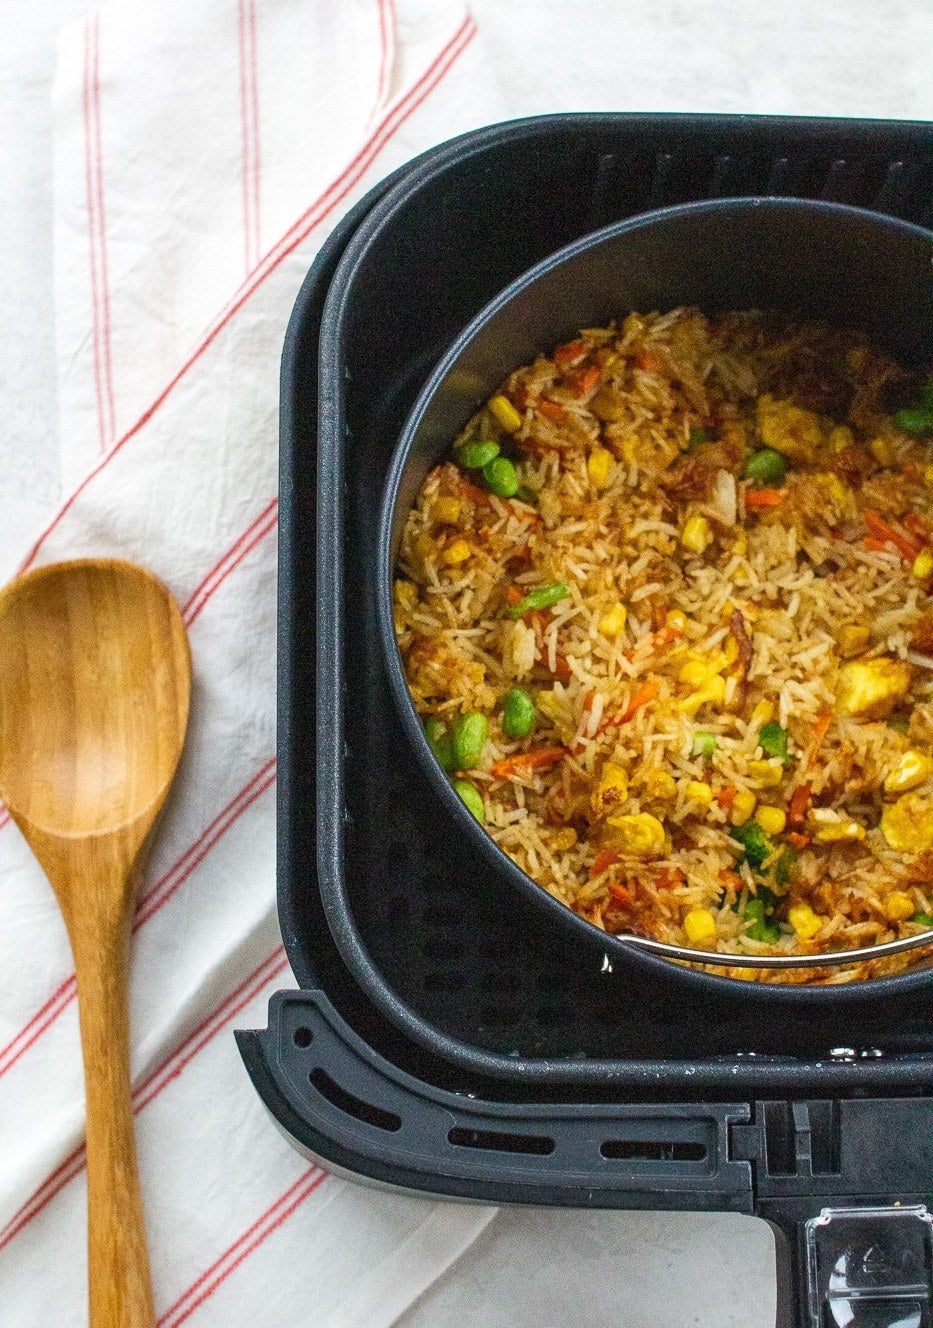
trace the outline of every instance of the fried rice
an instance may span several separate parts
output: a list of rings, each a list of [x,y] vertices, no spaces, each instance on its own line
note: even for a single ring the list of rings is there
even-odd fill
[[[758,969],[741,963],[746,954],[814,954],[910,936],[933,925],[933,457],[926,438],[931,389],[856,335],[742,312],[709,319],[694,308],[630,315],[607,327],[590,329],[510,375],[427,477],[404,528],[394,589],[397,637],[413,699],[437,755],[492,838],[537,884],[598,928],[736,955],[735,966],[715,971],[754,981],[834,983],[892,974],[933,958],[933,946],[840,968]]]

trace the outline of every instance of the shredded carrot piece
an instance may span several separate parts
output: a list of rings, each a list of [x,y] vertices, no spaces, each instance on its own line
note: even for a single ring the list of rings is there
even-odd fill
[[[725,869],[719,871],[719,879],[726,885],[731,885],[736,891],[740,891],[743,887],[744,883],[740,875],[733,871]]]
[[[878,539],[871,537],[864,537],[863,544],[867,551],[878,552],[884,552],[888,551],[889,546],[886,540]]]
[[[655,881],[656,888],[661,889],[668,889],[684,883],[686,879],[683,871],[679,868],[664,868],[659,873]]]
[[[490,769],[490,774],[497,779],[551,768],[567,755],[567,749],[560,746],[540,748],[501,759],[493,764]]]
[[[637,367],[644,372],[655,374],[659,374],[663,372],[663,362],[657,354],[649,350],[645,350],[637,357],[636,362]]]
[[[822,711],[815,723],[811,742],[801,767],[802,772],[806,773],[812,764],[831,726],[833,715],[831,710],[827,708]]]
[[[596,386],[600,379],[601,373],[599,366],[591,364],[574,375],[572,380],[576,393],[581,396],[589,392]]]
[[[587,344],[579,338],[557,347],[554,351],[552,357],[555,363],[562,366],[571,364],[583,358],[588,352]]]
[[[632,719],[639,710],[657,698],[659,691],[659,684],[652,680],[648,680],[636,689],[630,700],[626,709],[621,716],[621,722],[625,723]]]
[[[913,561],[921,550],[921,545],[915,540],[886,521],[877,513],[868,509],[863,513],[866,526],[873,537],[886,542],[898,550],[905,559]]]
[[[508,604],[513,606],[521,602],[524,596],[521,590],[513,584],[508,586],[506,593],[506,600]]]
[[[653,650],[658,650],[676,641],[682,634],[682,629],[671,626],[666,626],[653,633],[651,644]]]
[[[910,512],[903,519],[903,524],[907,531],[923,544],[929,543],[931,539],[931,532],[925,521],[916,513]]]
[[[812,799],[812,793],[809,784],[801,784],[794,791],[788,805],[788,825],[793,829],[799,830],[803,823]]]
[[[745,504],[747,508],[756,509],[763,509],[774,508],[782,503],[785,495],[783,490],[768,488],[748,488],[745,493]]]
[[[572,670],[566,657],[558,652],[555,661],[554,675],[562,682],[569,682],[573,676]]]
[[[608,890],[615,900],[624,905],[631,907],[634,903],[634,899],[631,893],[626,887],[611,881],[608,885]]]
[[[811,842],[810,836],[792,830],[787,837],[788,843],[795,849],[799,851],[805,849]]]
[[[545,417],[554,423],[559,424],[565,422],[568,417],[568,412],[565,407],[547,398],[541,397],[537,404],[540,411]]]
[[[727,810],[730,810],[734,804],[738,795],[738,788],[733,785],[726,785],[717,791],[715,798],[718,805]]]
[[[478,505],[483,506],[490,506],[491,494],[481,489],[461,474],[458,477],[456,486],[461,496],[466,497]]]
[[[589,869],[589,879],[594,879],[599,876],[618,860],[618,853],[614,850],[610,848],[604,848],[597,855]]]

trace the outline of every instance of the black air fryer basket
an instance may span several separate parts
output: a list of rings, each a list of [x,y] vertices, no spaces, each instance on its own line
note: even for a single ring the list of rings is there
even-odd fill
[[[268,1029],[237,1035],[246,1066],[269,1111],[297,1147],[332,1170],[433,1195],[558,1205],[737,1211],[766,1217],[779,1232],[781,1324],[933,1325],[933,1016],[930,986],[837,1002],[815,1014],[802,1003],[765,1016],[757,1002],[712,997],[702,1010],[661,974],[616,970],[596,949],[552,932],[539,911],[459,851],[457,831],[418,772],[388,696],[376,628],[375,538],[382,483],[402,424],[433,365],[470,318],[507,283],[549,253],[606,223],[664,205],[712,197],[767,194],[828,199],[885,212],[930,228],[933,217],[933,129],[920,124],[705,116],[552,116],[484,129],[429,152],[378,186],[348,215],[319,255],[296,302],[283,357],[281,424],[281,543],[279,597],[279,914],[285,943],[300,989],[272,998]]]

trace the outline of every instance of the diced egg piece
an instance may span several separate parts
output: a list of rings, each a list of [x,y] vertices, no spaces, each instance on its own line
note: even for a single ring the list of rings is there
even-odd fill
[[[885,656],[865,661],[852,660],[839,669],[836,703],[837,709],[842,713],[869,720],[885,719],[897,703],[909,690],[912,678],[911,666],[903,661]]]

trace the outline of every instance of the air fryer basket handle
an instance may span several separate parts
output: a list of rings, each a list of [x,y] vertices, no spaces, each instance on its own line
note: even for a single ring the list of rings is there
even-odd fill
[[[765,1219],[774,1231],[778,1285],[775,1328],[933,1327],[933,1194],[926,1192],[933,1178],[933,1100],[909,1098],[718,1103],[516,1102],[445,1090],[389,1063],[356,1035],[320,990],[277,992],[270,1001],[268,1029],[236,1034],[246,1068],[274,1120],[300,1150],[330,1170],[394,1188],[485,1202],[748,1213]]]

